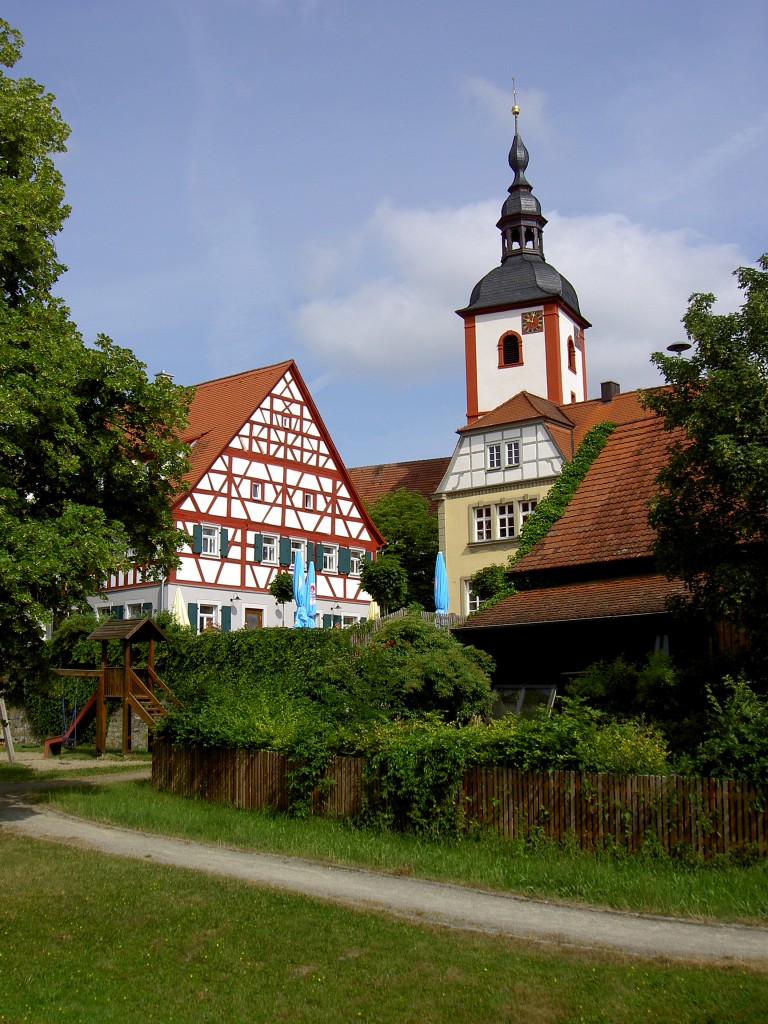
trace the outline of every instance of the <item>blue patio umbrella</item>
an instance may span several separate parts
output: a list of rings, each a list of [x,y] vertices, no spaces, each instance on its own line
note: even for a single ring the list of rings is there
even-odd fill
[[[444,615],[448,613],[449,598],[447,573],[443,554],[439,551],[437,555],[436,561],[434,583],[434,591],[435,609],[437,614]]]
[[[313,560],[309,560],[308,565],[305,592],[305,603],[307,619],[306,626],[310,628],[315,628],[316,606],[316,590],[315,567]]]
[[[307,626],[306,598],[305,596],[306,586],[304,576],[304,572],[303,557],[301,551],[297,551],[295,557],[293,568],[293,591],[296,608],[294,622],[294,628],[303,628]]]

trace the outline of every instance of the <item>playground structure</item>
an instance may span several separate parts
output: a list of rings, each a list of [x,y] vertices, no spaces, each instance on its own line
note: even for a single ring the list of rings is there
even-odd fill
[[[70,724],[60,735],[47,738],[44,743],[44,756],[60,753],[62,746],[96,717],[96,752],[101,754],[105,753],[107,728],[107,700],[116,699],[122,702],[122,754],[128,754],[131,749],[131,711],[135,712],[151,729],[167,712],[167,707],[155,693],[156,688],[163,691],[168,701],[178,707],[182,705],[154,670],[155,642],[168,640],[161,629],[149,618],[120,620],[111,619],[103,623],[86,638],[102,641],[101,669],[56,669],[56,675],[73,677],[96,679],[96,689]],[[111,640],[120,640],[122,644],[122,666],[108,665],[108,645]],[[148,645],[147,666],[133,667],[133,644],[144,643]]]

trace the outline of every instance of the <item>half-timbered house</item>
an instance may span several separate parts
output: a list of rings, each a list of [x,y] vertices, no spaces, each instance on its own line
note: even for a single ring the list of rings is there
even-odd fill
[[[149,581],[139,565],[112,578],[95,607],[116,617],[135,617],[183,605],[195,630],[219,629],[223,631],[293,623],[293,604],[279,605],[268,591],[277,572],[291,571],[298,551],[305,567],[312,561],[316,569],[317,625],[327,627],[357,621],[367,616],[370,599],[360,586],[360,570],[364,560],[372,558],[383,542],[355,489],[312,398],[293,360],[199,384],[196,388],[184,437],[191,447],[188,490],[179,496],[173,508],[177,525],[192,538],[180,551],[180,567],[163,581]]]

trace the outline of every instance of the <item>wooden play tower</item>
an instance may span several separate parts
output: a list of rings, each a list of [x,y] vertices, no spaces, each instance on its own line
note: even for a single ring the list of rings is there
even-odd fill
[[[102,647],[101,668],[92,670],[74,669],[57,669],[56,673],[63,676],[92,677],[97,681],[97,689],[81,712],[81,718],[86,712],[95,713],[96,727],[96,751],[102,755],[106,749],[107,721],[107,700],[120,700],[122,708],[122,753],[127,754],[131,749],[131,711],[135,712],[150,728],[168,712],[165,704],[159,700],[155,692],[156,688],[163,691],[168,701],[178,707],[182,705],[156,673],[154,667],[156,641],[168,641],[161,629],[150,618],[105,621],[86,638],[101,641]],[[118,639],[122,644],[122,666],[108,665],[108,643]],[[133,667],[133,644],[146,643],[148,647],[147,663],[145,667]],[[45,740],[45,753],[58,752],[67,736],[63,735]]]

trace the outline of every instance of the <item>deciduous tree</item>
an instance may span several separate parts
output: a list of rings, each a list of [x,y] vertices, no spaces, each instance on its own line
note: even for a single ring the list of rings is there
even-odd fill
[[[128,350],[100,335],[93,346],[85,345],[64,304],[49,291],[62,271],[53,241],[67,215],[63,184],[51,157],[64,150],[68,131],[49,95],[36,82],[0,71],[0,675],[31,663],[40,649],[45,620],[79,607],[115,571],[132,561],[147,565],[147,577],[161,577],[175,564],[180,535],[169,512],[187,467],[186,449],[180,440],[190,394],[166,380],[148,381],[144,365]],[[22,37],[4,21],[0,21],[0,68],[11,68],[21,56]]]
[[[742,267],[735,272],[746,299],[740,310],[729,314],[713,313],[714,295],[693,294],[683,322],[694,347],[690,359],[653,355],[669,386],[647,393],[646,403],[664,417],[665,425],[672,433],[668,461],[658,477],[659,491],[649,514],[656,531],[655,554],[666,575],[684,580],[689,608],[704,612],[711,621],[727,619],[738,624],[752,642],[764,639],[768,600],[768,256],[761,257],[758,268]]]
[[[403,604],[419,603],[426,608],[434,608],[434,581],[435,565],[439,542],[437,516],[430,513],[428,500],[416,492],[402,487],[381,497],[370,509],[371,516],[375,524],[387,541],[387,556],[396,555],[407,575],[407,593]]]

